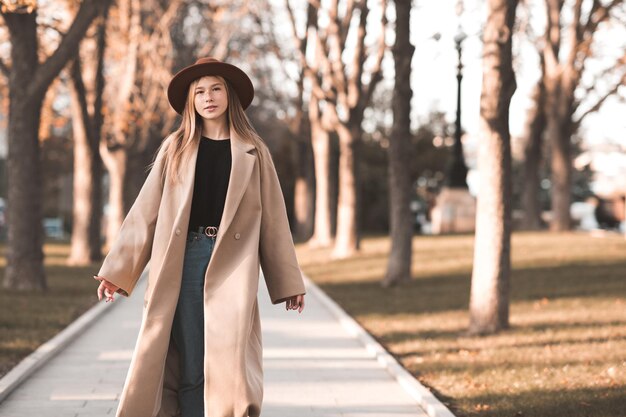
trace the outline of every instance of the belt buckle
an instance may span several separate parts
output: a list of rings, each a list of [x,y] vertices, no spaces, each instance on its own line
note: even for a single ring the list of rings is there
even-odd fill
[[[217,235],[218,228],[213,226],[207,226],[204,231],[205,235],[206,235],[209,237],[216,237]]]

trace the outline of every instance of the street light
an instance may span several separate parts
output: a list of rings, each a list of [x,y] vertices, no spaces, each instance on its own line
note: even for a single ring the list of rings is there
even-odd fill
[[[445,184],[437,196],[435,204],[431,212],[432,234],[453,233],[475,232],[476,210],[476,199],[470,194],[466,179],[468,170],[465,164],[461,139],[461,96],[462,64],[462,44],[467,36],[462,30],[459,22],[459,28],[454,40],[458,54],[457,81],[457,99],[456,128],[454,139],[453,151],[446,172]],[[458,0],[456,6],[456,12],[460,22],[463,11],[463,0]]]
[[[455,34],[454,40],[458,54],[457,79],[457,102],[456,121],[455,138],[451,163],[448,166],[446,181],[446,185],[451,188],[468,188],[466,180],[468,169],[464,160],[463,149],[461,139],[461,98],[462,62],[462,43],[467,37],[460,26],[456,35]]]

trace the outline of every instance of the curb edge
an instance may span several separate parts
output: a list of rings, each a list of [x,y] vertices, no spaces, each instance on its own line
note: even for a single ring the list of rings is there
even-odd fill
[[[0,403],[2,403],[12,392],[63,349],[85,331],[89,325],[122,300],[125,297],[119,297],[111,304],[98,301],[97,303],[82,314],[49,340],[45,342],[34,351],[22,360],[0,379]]]
[[[307,290],[312,290],[319,299],[351,334],[357,336],[371,354],[375,355],[378,362],[385,367],[390,374],[394,377],[410,396],[415,399],[420,406],[425,410],[429,417],[455,417],[453,413],[434,396],[431,391],[424,386],[412,375],[379,343],[353,318],[344,310],[314,282],[307,276],[303,274]]]

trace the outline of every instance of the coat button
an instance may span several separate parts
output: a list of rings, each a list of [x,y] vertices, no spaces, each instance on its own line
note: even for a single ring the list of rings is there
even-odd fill
[[[180,235],[181,232],[180,229],[177,228],[175,231],[176,236],[177,235]]]
[[[234,237],[236,240],[240,239],[240,233],[235,233]]]

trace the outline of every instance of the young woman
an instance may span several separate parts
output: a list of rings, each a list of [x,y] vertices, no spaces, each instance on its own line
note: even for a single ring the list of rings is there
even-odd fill
[[[286,309],[303,310],[305,289],[296,257],[278,177],[269,150],[251,125],[244,111],[253,100],[254,90],[249,77],[235,66],[207,56],[180,71],[172,78],[167,93],[170,104],[183,117],[180,127],[163,141],[146,181],[123,223],[116,239],[95,278],[100,281],[97,297],[112,301],[114,292],[129,297],[141,273],[150,259],[141,327],[117,411],[117,417],[259,417],[263,394],[262,343],[257,297],[260,265],[273,305],[286,301]]]

